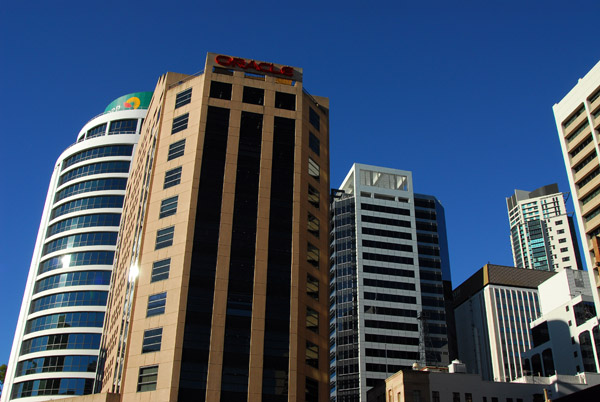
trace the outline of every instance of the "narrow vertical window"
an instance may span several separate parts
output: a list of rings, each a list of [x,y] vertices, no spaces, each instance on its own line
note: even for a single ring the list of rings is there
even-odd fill
[[[318,269],[319,267],[319,249],[315,246],[310,243],[308,243],[307,250],[307,262]]]
[[[312,177],[317,181],[321,180],[320,179],[320,168],[318,164],[311,158],[309,156],[308,167],[308,174]]]
[[[315,310],[309,307],[307,307],[306,314],[306,328],[313,332],[318,333],[319,331],[319,313]]]
[[[319,238],[319,235],[320,223],[319,219],[314,216],[310,213],[308,213],[308,225],[307,225],[309,233],[313,234],[315,237]]]
[[[309,341],[306,341],[306,364],[310,366],[318,369],[319,367],[319,349],[317,345]]]
[[[312,126],[317,130],[320,130],[320,118],[319,114],[314,110],[315,109],[309,108],[309,121]]]
[[[307,274],[307,295],[315,300],[319,301],[319,283],[318,279],[309,274]]]
[[[309,146],[312,151],[318,156],[320,155],[320,141],[316,135],[311,132],[309,132]]]
[[[314,187],[312,185],[308,184],[308,202],[316,208],[319,209],[320,205],[320,194],[318,190]]]

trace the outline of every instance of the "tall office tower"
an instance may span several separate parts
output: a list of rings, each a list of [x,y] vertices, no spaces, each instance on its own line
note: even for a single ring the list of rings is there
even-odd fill
[[[338,191],[333,191],[332,210],[330,281],[330,343],[331,401],[342,402],[366,401],[366,392],[385,378],[403,368],[410,368],[414,364],[443,366],[449,363],[449,351],[446,307],[450,307],[451,285],[444,213],[442,206],[435,197],[413,193],[412,172],[359,164],[354,164]]]
[[[558,184],[550,184],[530,192],[516,189],[513,196],[506,198],[510,225],[513,256],[515,267],[522,268],[551,271],[556,271],[564,269],[581,269],[581,260],[572,217],[567,215],[564,194],[558,191]]]
[[[532,346],[529,323],[540,316],[540,310],[537,286],[555,274],[553,271],[530,270],[498,265],[487,264],[454,290],[455,316],[459,359],[466,364],[468,372],[480,374],[483,379],[489,381],[510,381],[523,375],[522,354]]]
[[[103,393],[119,393],[123,401],[322,401],[328,397],[328,312],[327,281],[329,162],[328,99],[309,95],[302,87],[302,69],[208,53],[204,73],[193,75],[167,73],[159,78],[132,167],[132,179],[128,187],[102,346],[104,363],[98,373]]]
[[[91,394],[98,356],[110,278],[130,163],[151,94],[143,92],[126,95],[113,101],[102,114],[89,121],[78,134],[76,143],[63,152],[56,163],[51,179],[31,264],[6,376],[2,401],[25,399],[29,401],[47,400],[50,396]]]
[[[584,254],[592,286],[596,289],[593,294],[596,305],[596,311],[600,311],[600,293],[599,261],[594,257],[592,239],[600,234],[600,161],[599,157],[600,147],[599,137],[600,133],[600,62],[593,67],[561,101],[553,106],[556,123],[571,191],[574,196],[574,206],[580,232],[581,240],[584,244]]]

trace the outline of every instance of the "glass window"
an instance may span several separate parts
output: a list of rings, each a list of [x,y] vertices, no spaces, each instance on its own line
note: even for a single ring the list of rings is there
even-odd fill
[[[76,312],[72,313],[66,313],[54,314],[43,316],[27,321],[25,332],[25,334],[50,329],[60,328],[87,327],[94,327],[101,328],[103,325],[104,317],[104,313],[98,312]]]
[[[320,141],[316,135],[311,132],[309,132],[309,146],[312,151],[318,156],[320,155]]]
[[[124,199],[124,196],[96,196],[98,197],[81,198],[61,205],[53,210],[51,216],[51,220],[65,214],[82,210],[102,208],[122,208]]]
[[[295,110],[296,96],[295,94],[286,93],[280,92],[276,92],[275,97],[275,107],[277,108],[291,110]]]
[[[432,402],[440,402],[440,395],[439,391],[432,391]]]
[[[308,200],[311,205],[318,209],[320,206],[320,194],[318,190],[314,187],[312,185],[308,184]]]
[[[176,109],[182,106],[190,103],[191,101],[192,88],[187,89],[181,92],[176,95],[175,105],[175,109]]]
[[[175,186],[179,184],[181,180],[181,177],[182,167],[177,167],[166,172],[165,174],[165,178],[163,188],[164,189]]]
[[[173,243],[174,230],[174,226],[170,226],[172,227],[165,228],[157,231],[155,250],[156,250],[171,246]]]
[[[320,221],[314,216],[310,213],[308,213],[308,222],[307,229],[308,227],[308,232],[312,234],[316,237],[319,238]]]
[[[14,399],[35,396],[62,395],[84,395],[91,394],[93,389],[94,379],[70,378],[55,378],[47,379],[26,381],[14,383],[10,399]],[[47,397],[42,399],[47,401]]]
[[[59,186],[77,178],[98,174],[115,173],[129,173],[130,161],[115,161],[113,162],[101,162],[82,166],[74,169],[62,175],[59,180]]]
[[[186,129],[188,125],[189,113],[187,113],[173,119],[172,126],[172,130],[171,134],[174,134],[178,132],[182,131]]]
[[[320,117],[318,113],[312,108],[309,108],[309,121],[312,126],[317,130],[320,130]]]
[[[54,200],[55,203],[61,200],[74,195],[90,192],[99,191],[126,190],[127,178],[109,178],[107,179],[103,179],[91,180],[74,184],[67,187],[57,193]]]
[[[318,269],[319,267],[319,249],[315,246],[310,243],[308,243],[307,250],[307,259],[308,263],[312,265]]]
[[[221,82],[215,81],[211,81],[210,96],[212,98],[222,99],[227,100],[231,100],[232,84],[228,83]]]
[[[186,139],[181,140],[174,143],[170,144],[168,153],[168,157],[167,160],[169,161],[173,159],[177,158],[183,155],[184,154]]]
[[[117,120],[110,123],[110,128],[108,133],[109,135],[126,134],[135,134],[137,126],[138,120],[136,119],[124,119],[122,120]]]
[[[40,274],[57,269],[69,267],[89,265],[112,265],[114,258],[114,251],[97,251],[93,252],[84,252],[68,254],[53,257],[41,263],[38,269],[38,274]]]
[[[310,366],[318,369],[319,367],[319,349],[317,345],[309,341],[306,341],[306,364]]]
[[[117,232],[90,232],[88,233],[83,233],[59,238],[44,245],[42,252],[42,256],[59,250],[81,247],[100,245],[115,245],[117,240]]]
[[[50,289],[73,286],[92,285],[109,285],[111,273],[110,271],[78,271],[50,276],[36,282],[34,290],[34,294],[40,292]]]
[[[104,135],[105,135],[106,131],[107,124],[105,123],[100,125],[99,125],[89,130],[88,130],[86,138],[89,139]]]
[[[178,196],[175,196],[164,200],[162,200],[160,209],[159,218],[163,218],[174,215],[177,211],[178,201]]]
[[[162,328],[158,328],[154,329],[145,330],[144,332],[142,349],[142,353],[146,353],[160,351],[161,347],[162,335]]]
[[[158,370],[158,365],[152,365],[154,366],[141,367],[139,370],[138,382],[137,387],[137,392],[141,392],[157,390],[156,389]]]
[[[243,91],[243,102],[246,103],[260,105],[264,105],[264,89],[244,86]]]
[[[147,317],[149,317],[157,315],[164,314],[165,310],[166,302],[166,292],[165,292],[153,295],[150,295],[148,299],[147,312]]]
[[[306,327],[311,331],[317,333],[319,332],[319,313],[315,310],[309,307],[307,307],[306,320]]]
[[[318,279],[309,274],[307,274],[307,295],[314,299],[318,301],[319,299],[319,283]]]
[[[133,151],[133,145],[116,145],[114,146],[99,147],[85,150],[75,154],[64,161],[62,166],[62,170],[63,170],[72,165],[79,162],[91,159],[106,157],[117,156],[131,156]]]
[[[311,158],[309,156],[308,167],[308,174],[316,180],[319,181],[320,179],[320,168],[318,164]]]
[[[155,282],[168,279],[170,270],[170,263],[171,261],[170,258],[158,261],[153,263],[151,277],[151,282]]]
[[[319,402],[318,381],[313,379],[309,377],[306,377],[305,394],[305,401],[308,402]]]
[[[76,306],[105,306],[107,301],[107,296],[108,292],[104,291],[80,291],[78,292],[73,292],[54,294],[36,299],[31,304],[30,313],[54,308]]]
[[[22,355],[49,350],[80,349],[99,349],[100,345],[101,334],[79,333],[65,333],[61,334],[50,335],[33,338],[23,341],[20,353]]]

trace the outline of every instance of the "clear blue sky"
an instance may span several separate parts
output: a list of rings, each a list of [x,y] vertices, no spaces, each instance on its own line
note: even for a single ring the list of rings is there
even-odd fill
[[[208,51],[304,67],[304,86],[310,93],[331,98],[331,186],[338,186],[354,161],[412,171],[416,191],[437,196],[445,205],[453,280],[455,287],[485,263],[512,264],[505,199],[516,188],[530,190],[556,181],[563,192],[569,190],[551,109],[600,58],[598,26],[600,2],[524,1],[431,1],[420,7],[411,2],[220,1],[141,2],[133,6],[131,2],[5,1],[0,9],[0,126],[2,141],[0,152],[4,174],[0,177],[0,293],[3,299],[0,323],[0,364],[7,362],[52,168],[60,153],[72,143],[82,126],[116,97],[130,92],[152,90],[159,75],[167,71],[193,73],[202,69]]]

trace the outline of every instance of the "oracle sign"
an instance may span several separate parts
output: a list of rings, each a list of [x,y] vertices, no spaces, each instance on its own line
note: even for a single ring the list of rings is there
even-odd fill
[[[294,76],[294,71],[293,67],[288,66],[276,67],[273,63],[259,62],[252,60],[248,61],[242,58],[235,58],[230,56],[220,55],[215,56],[215,62],[220,65],[226,67],[237,67],[246,70],[250,69],[264,73],[270,73],[290,77]]]

